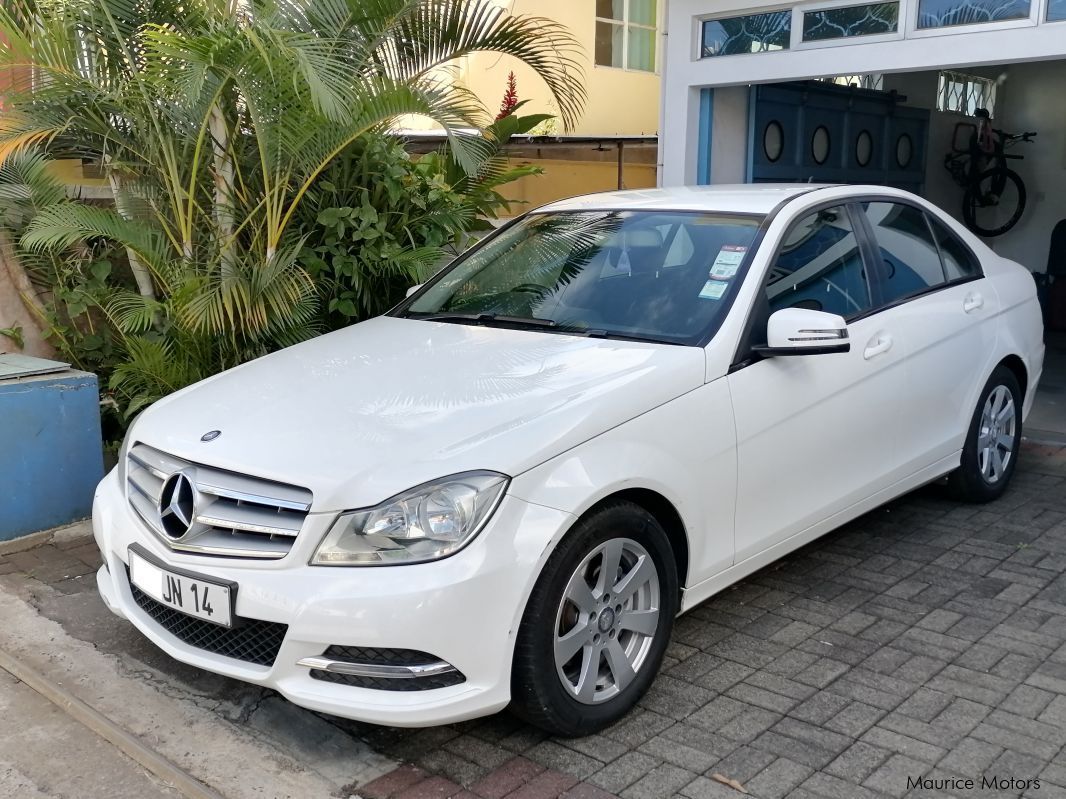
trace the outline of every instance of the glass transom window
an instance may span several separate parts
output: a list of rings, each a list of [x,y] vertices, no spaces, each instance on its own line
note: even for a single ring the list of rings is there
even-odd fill
[[[652,72],[656,69],[657,0],[596,0],[596,18],[595,65]]]
[[[818,41],[850,37],[893,33],[898,30],[899,12],[899,2],[884,2],[804,12],[803,18],[803,41]]]
[[[702,26],[701,57],[742,54],[788,49],[790,45],[791,25],[791,10],[781,10],[764,13],[704,21]]]
[[[1031,4],[1029,0],[919,0],[917,27],[923,29],[1024,19],[1029,17]]]

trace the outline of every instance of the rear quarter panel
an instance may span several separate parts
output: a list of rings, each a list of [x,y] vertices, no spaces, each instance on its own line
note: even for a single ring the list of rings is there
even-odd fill
[[[1000,321],[996,363],[1009,355],[1016,355],[1024,364],[1027,376],[1023,409],[1023,419],[1029,415],[1043,368],[1044,348],[1043,338],[1044,332],[1041,310],[1038,302],[1035,283],[1030,272],[1023,265],[994,255],[985,263],[987,279],[998,295],[1000,310]]]

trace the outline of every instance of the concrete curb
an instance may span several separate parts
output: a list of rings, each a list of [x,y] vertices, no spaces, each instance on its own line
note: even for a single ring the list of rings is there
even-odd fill
[[[10,540],[0,541],[0,556],[6,555],[31,549],[46,545],[51,543],[66,544],[74,540],[85,537],[91,537],[92,533],[91,520],[85,519],[71,524],[34,533]]]
[[[225,799],[220,795],[145,745],[140,740],[59,685],[52,682],[0,648],[0,668],[48,700],[90,730],[106,740],[157,777],[166,785],[177,790],[189,799]]]
[[[261,799],[266,796],[289,799],[308,797],[350,796],[358,787],[393,770],[398,763],[373,751],[364,743],[341,732],[335,726],[265,692],[253,706],[245,707],[205,697],[143,664],[98,650],[93,644],[73,637],[58,623],[39,614],[29,600],[27,584],[15,576],[0,576],[0,650],[24,669],[19,680],[38,674],[47,683],[60,688],[64,695],[88,707],[148,750],[204,785],[211,793],[191,794],[198,797],[221,795],[233,799]],[[271,709],[260,715],[260,704]],[[11,665],[6,658],[0,665]]]

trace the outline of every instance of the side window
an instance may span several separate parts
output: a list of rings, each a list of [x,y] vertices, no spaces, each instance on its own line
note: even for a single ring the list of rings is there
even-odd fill
[[[873,234],[880,261],[874,267],[881,287],[882,303],[887,304],[945,283],[945,276],[938,248],[922,210],[910,205],[884,202],[862,203]]]
[[[947,280],[951,281],[981,275],[980,265],[976,257],[969,248],[960,241],[957,236],[948,229],[946,225],[931,215],[926,214],[932,227],[936,241],[939,246],[942,261]]]
[[[828,312],[851,318],[866,312],[873,306],[857,237],[851,223],[845,206],[837,206],[818,211],[800,219],[787,233],[768,276],[766,291],[771,312],[790,307],[806,308]]]

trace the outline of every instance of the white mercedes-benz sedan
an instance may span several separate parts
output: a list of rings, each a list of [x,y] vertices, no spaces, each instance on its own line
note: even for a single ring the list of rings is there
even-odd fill
[[[559,735],[582,735],[602,728],[630,709],[655,678],[675,617],[757,569],[894,497],[943,477],[961,500],[984,502],[1002,495],[1016,467],[1022,428],[1043,367],[1042,325],[1033,281],[1026,269],[997,255],[950,217],[917,196],[884,187],[778,185],[612,192],[554,203],[518,218],[466,253],[385,315],[267,356],[180,391],[143,412],[130,429],[117,466],[98,487],[92,524],[104,561],[97,582],[105,603],[175,659],[276,690],[297,704],[340,716],[402,727],[452,722],[513,707],[521,716]]]

